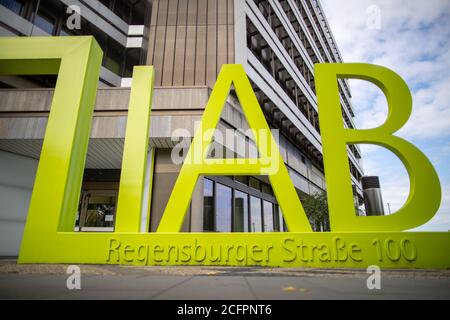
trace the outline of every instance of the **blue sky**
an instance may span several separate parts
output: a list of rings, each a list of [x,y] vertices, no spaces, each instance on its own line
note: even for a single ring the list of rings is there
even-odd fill
[[[411,91],[413,99],[413,110],[409,122],[396,134],[416,145],[427,155],[437,170],[442,185],[442,201],[440,209],[434,218],[416,230],[450,231],[450,48],[450,0],[411,0],[407,1],[393,0],[320,0],[343,58],[344,62],[364,62],[382,65],[395,71],[405,80]],[[387,211],[387,202],[393,213],[402,206],[408,196],[409,183],[406,171],[400,161],[391,153],[383,148],[370,145],[362,145],[364,173],[371,175],[379,175]],[[385,98],[379,89],[370,83],[358,80],[350,80],[353,106],[356,114],[355,122],[358,128],[371,128],[383,123],[387,114],[387,106]]]

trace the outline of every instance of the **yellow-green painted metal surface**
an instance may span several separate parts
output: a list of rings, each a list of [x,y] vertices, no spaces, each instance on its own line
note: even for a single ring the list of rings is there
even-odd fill
[[[73,232],[86,155],[102,53],[93,37],[0,38],[0,74],[59,74],[51,108],[19,256],[19,263],[99,263],[149,265],[243,265],[327,267],[366,267],[373,264],[388,268],[450,268],[450,232],[404,232],[425,223],[433,217],[440,205],[441,193],[438,176],[428,159],[412,144],[394,135],[407,121],[411,112],[411,96],[404,81],[390,69],[367,64],[316,64],[316,82],[331,226],[332,232],[312,232],[307,218],[242,65],[223,65],[204,113],[201,126],[195,135],[158,229],[156,233],[139,232],[141,218],[153,84],[153,67],[139,66],[134,68],[126,133],[115,232]],[[196,181],[200,175],[260,175],[268,176],[290,232],[256,233],[179,233]],[[390,149],[403,161],[410,178],[410,194],[404,206],[391,216],[357,217],[354,210],[346,146],[352,143],[374,143]],[[357,130],[344,128],[336,80],[340,77],[357,78],[370,81],[382,89],[388,101],[389,113],[386,123],[375,129]],[[243,111],[255,138],[259,158],[245,159],[208,159],[206,155],[231,86],[235,89]]]

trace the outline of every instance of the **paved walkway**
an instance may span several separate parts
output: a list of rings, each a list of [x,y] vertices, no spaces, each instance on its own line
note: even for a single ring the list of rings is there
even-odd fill
[[[70,274],[66,274],[67,265],[18,265],[13,261],[0,260],[0,299],[392,299],[450,299],[450,270],[440,271],[386,270],[381,273],[381,290],[369,290],[366,283],[369,275],[363,270],[331,269],[307,269],[208,267],[145,267],[81,265],[81,289],[68,290],[66,283]]]

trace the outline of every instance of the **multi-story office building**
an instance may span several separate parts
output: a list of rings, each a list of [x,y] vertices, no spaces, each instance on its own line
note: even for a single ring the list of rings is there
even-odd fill
[[[107,86],[120,87],[129,85],[131,77],[132,67],[136,65],[145,64],[147,44],[144,39],[144,29],[150,18],[151,10],[151,4],[146,1],[123,1],[119,0],[93,1],[53,0],[40,1],[34,0],[0,0],[0,36],[47,36],[94,35],[104,53],[104,58],[102,63],[100,79],[100,86]],[[38,87],[54,85],[54,79],[28,79],[29,81],[8,77],[3,77],[2,82],[7,85],[14,87]]]
[[[269,125],[278,131],[280,151],[300,198],[325,189],[321,140],[314,81],[314,62],[342,62],[341,58],[319,2],[314,0],[177,0],[130,1],[56,0],[50,1],[0,0],[0,32],[4,36],[93,34],[105,53],[97,95],[78,215],[74,228],[81,232],[113,230],[130,89],[132,65],[153,64],[156,72],[149,141],[149,150],[145,194],[147,206],[143,208],[141,231],[156,231],[181,166],[180,162],[175,161],[181,131],[191,137],[201,116],[222,64],[240,63],[244,66]],[[12,77],[1,77],[0,104],[0,220],[0,255],[17,255],[46,125],[55,79],[50,77]],[[286,226],[266,176],[207,176],[198,180],[182,231],[240,231],[249,232],[286,231]],[[233,141],[243,141],[244,151],[228,140],[215,142],[213,156],[224,150],[227,155],[239,157],[252,149],[252,136],[246,135],[247,123],[232,89],[217,129],[223,133],[233,128]],[[360,152],[357,146],[349,146],[348,154],[356,203],[362,199]],[[339,86],[344,126],[354,127],[349,87],[345,80],[339,80]],[[74,19],[72,5],[79,9],[81,28],[72,30],[66,27],[68,19]],[[324,228],[315,224],[314,229]]]

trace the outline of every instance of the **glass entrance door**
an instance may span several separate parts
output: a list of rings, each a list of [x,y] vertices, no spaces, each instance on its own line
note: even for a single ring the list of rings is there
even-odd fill
[[[78,221],[76,231],[107,232],[114,231],[114,227],[117,201],[117,191],[113,190],[89,190],[82,192]]]

